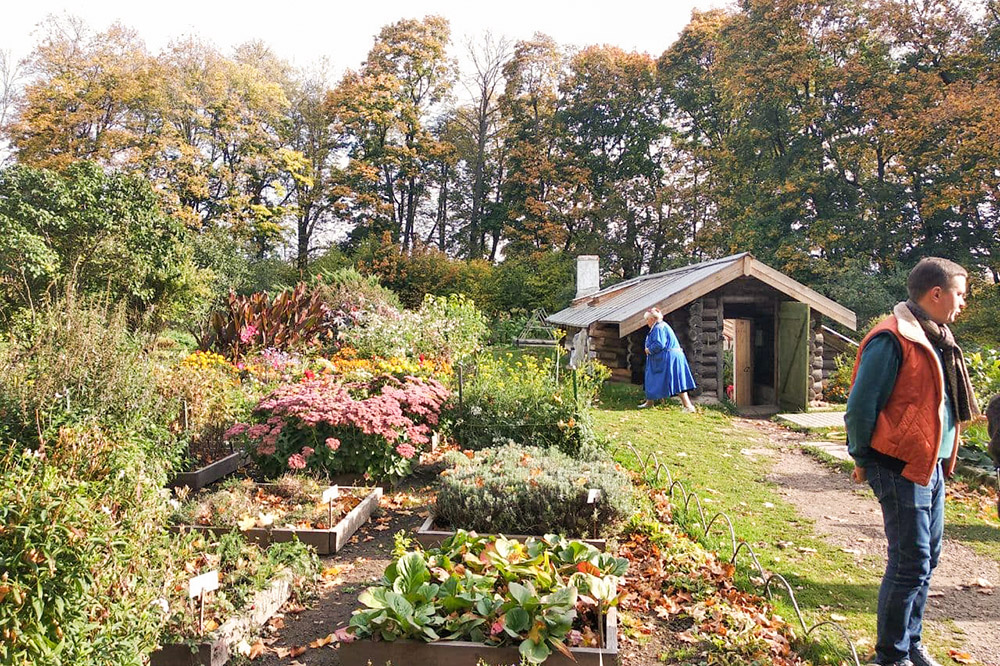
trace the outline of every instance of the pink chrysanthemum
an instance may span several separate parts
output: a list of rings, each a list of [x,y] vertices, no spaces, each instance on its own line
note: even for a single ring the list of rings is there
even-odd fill
[[[410,459],[414,456],[416,451],[414,447],[408,443],[404,442],[397,445],[396,448],[397,453],[404,458]]]
[[[336,438],[330,437],[325,440],[326,446],[333,451],[338,450],[341,444],[340,440]]]
[[[296,453],[291,455],[288,459],[288,467],[291,469],[304,469],[306,466],[306,461],[304,457],[300,454]]]

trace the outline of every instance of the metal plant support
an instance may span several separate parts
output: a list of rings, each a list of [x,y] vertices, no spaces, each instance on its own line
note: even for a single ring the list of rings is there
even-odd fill
[[[855,645],[846,630],[836,621],[822,621],[808,627],[799,606],[792,587],[784,577],[777,573],[769,573],[764,569],[752,547],[747,541],[737,539],[733,523],[725,512],[719,512],[706,522],[705,515],[700,498],[696,493],[687,491],[681,481],[674,479],[668,467],[659,461],[655,452],[650,452],[644,461],[636,448],[626,441],[614,449],[612,455],[616,454],[622,447],[629,449],[641,467],[640,473],[645,481],[651,485],[660,482],[661,473],[665,474],[669,500],[674,503],[674,490],[678,490],[684,513],[691,514],[689,510],[692,499],[697,507],[697,520],[693,523],[701,528],[703,536],[707,538],[717,520],[722,519],[728,527],[732,553],[729,563],[735,566],[740,553],[746,551],[758,575],[757,580],[751,579],[767,598],[772,598],[771,586],[775,580],[785,589],[805,637],[810,637],[815,630],[821,627],[832,627],[843,639],[848,646],[855,666],[861,666]],[[687,530],[692,537],[695,535],[688,526]]]

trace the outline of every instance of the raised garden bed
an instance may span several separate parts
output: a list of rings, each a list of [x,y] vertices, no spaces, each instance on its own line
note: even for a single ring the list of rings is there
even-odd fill
[[[502,536],[484,536],[460,530],[438,548],[409,550],[390,563],[377,585],[364,589],[347,628],[340,632],[340,662],[346,666],[393,663],[447,666],[477,666],[483,662],[491,664],[529,664],[615,663],[617,651],[617,588],[627,571],[629,561],[597,550],[594,546],[554,535],[521,543]]]
[[[382,488],[340,487],[336,492],[342,500],[357,504],[345,512],[346,506],[341,506],[334,515],[334,523],[328,526],[319,521],[316,527],[309,527],[309,521],[298,521],[294,524],[282,523],[280,517],[276,520],[264,510],[253,508],[258,512],[256,518],[250,514],[233,524],[179,524],[174,529],[185,531],[200,531],[216,534],[226,533],[238,528],[247,539],[260,545],[290,541],[294,538],[312,547],[321,555],[332,554],[342,549],[358,528],[368,520],[377,506],[382,495]],[[274,491],[279,488],[279,484],[249,484],[263,493]],[[311,501],[322,511],[321,489]]]
[[[292,573],[285,571],[274,578],[268,587],[257,592],[247,606],[245,611],[229,619],[215,631],[213,637],[202,642],[165,644],[150,655],[150,666],[220,666],[228,661],[230,654],[230,647],[242,640],[251,637],[290,597],[292,589]]]
[[[456,531],[435,525],[435,517],[432,513],[417,530],[415,534],[415,539],[425,549],[439,547],[444,540],[453,536]],[[606,548],[606,539],[575,539],[593,546],[603,552]],[[509,539],[524,543],[529,538],[539,538],[539,535],[505,535]],[[492,536],[487,533],[481,536]]]
[[[341,643],[339,651],[341,666],[367,666],[371,664],[419,664],[423,666],[478,666],[481,662],[495,666],[521,664],[521,656],[516,646],[494,647],[467,641],[440,641],[429,643],[408,640],[386,641],[357,640],[359,641]],[[554,652],[544,662],[545,666],[607,666],[618,663],[617,622],[616,608],[611,608],[605,618],[605,646],[601,648],[569,648],[575,661],[558,652]]]
[[[179,487],[186,486],[193,490],[198,490],[234,472],[243,465],[247,457],[246,451],[240,450],[231,453],[219,459],[190,471],[177,474],[170,483],[169,487]]]

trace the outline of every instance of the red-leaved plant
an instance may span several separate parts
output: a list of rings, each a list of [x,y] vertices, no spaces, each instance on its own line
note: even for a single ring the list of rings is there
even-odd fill
[[[333,378],[322,376],[295,383],[283,384],[262,400],[253,411],[260,421],[252,424],[236,423],[226,434],[226,438],[243,438],[252,456],[265,476],[275,476],[285,471],[306,469],[318,474],[364,473],[371,478],[400,479],[411,471],[413,458],[430,439],[431,426],[437,425],[442,406],[450,393],[439,381],[408,376],[401,381],[392,377],[382,377],[367,391],[337,383]]]

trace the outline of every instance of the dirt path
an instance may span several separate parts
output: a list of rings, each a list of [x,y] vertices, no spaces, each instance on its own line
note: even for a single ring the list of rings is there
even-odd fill
[[[856,556],[859,566],[858,571],[878,582],[884,569],[885,542],[880,507],[868,487],[855,485],[846,474],[833,470],[799,448],[799,444],[807,438],[770,422],[745,420],[741,426],[764,432],[777,448],[775,469],[767,479],[779,486],[779,492],[805,517],[815,521],[815,530],[833,544]],[[941,559],[933,577],[927,615],[927,630],[933,634],[953,634],[966,652],[987,666],[1000,666],[1000,591],[1000,567],[993,561],[977,554],[963,544],[945,538]],[[982,586],[983,579],[993,588]]]

